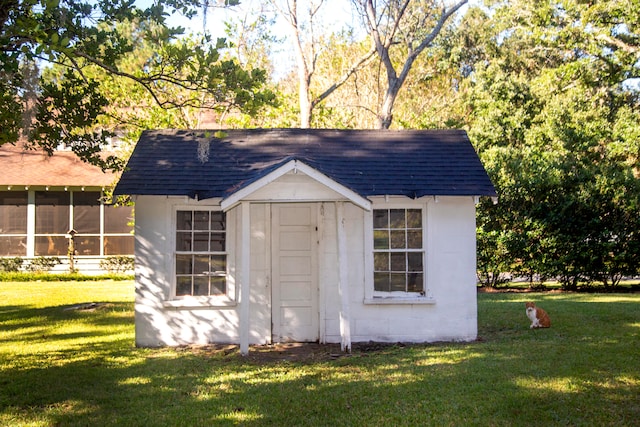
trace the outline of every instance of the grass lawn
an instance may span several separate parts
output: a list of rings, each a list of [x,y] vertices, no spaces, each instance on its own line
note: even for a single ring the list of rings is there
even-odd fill
[[[133,306],[133,282],[0,282],[0,425],[15,426],[105,425],[142,426],[275,425],[292,426],[317,425],[345,426],[418,425],[545,426],[549,425],[630,426],[640,424],[640,294],[498,293],[479,295],[479,342],[385,347],[374,351],[355,352],[351,356],[311,361],[259,361],[240,357],[236,352],[211,352],[188,349],[138,349],[134,347]],[[529,330],[523,302],[531,298],[551,314],[552,329]],[[96,308],[74,310],[69,307],[88,302],[101,302]]]

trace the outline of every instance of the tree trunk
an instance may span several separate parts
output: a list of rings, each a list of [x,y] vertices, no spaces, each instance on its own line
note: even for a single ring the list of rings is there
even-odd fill
[[[388,88],[385,94],[384,100],[381,106],[380,111],[378,114],[377,129],[389,129],[393,119],[393,109],[398,94],[406,78],[406,75],[404,79],[396,78],[389,78]]]
[[[299,124],[300,128],[309,128],[313,108],[310,97],[310,85],[311,77],[314,71],[315,61],[313,57],[316,52],[311,52],[312,59],[308,61],[303,48],[302,33],[299,23],[297,5],[297,0],[286,1],[286,9],[280,9],[275,2],[271,3],[278,8],[289,24],[293,40],[299,84],[298,90],[299,104]],[[310,15],[311,27],[313,24],[313,14]],[[310,46],[313,48],[313,39]]]
[[[308,72],[306,72],[306,67],[300,67],[301,63],[304,63],[304,57],[302,60],[298,59],[299,91],[299,124],[300,128],[309,128],[312,114],[312,105],[310,100],[309,85],[309,79]]]

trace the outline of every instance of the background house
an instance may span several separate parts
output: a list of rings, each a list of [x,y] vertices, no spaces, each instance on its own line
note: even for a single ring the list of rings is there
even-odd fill
[[[36,257],[57,257],[63,262],[52,271],[68,271],[69,230],[76,230],[74,240],[76,253],[75,266],[80,272],[90,274],[103,272],[99,266],[100,260],[113,255],[133,255],[133,215],[131,206],[116,207],[104,204],[103,199],[105,190],[114,184],[116,176],[81,161],[71,151],[56,151],[52,157],[40,151],[26,151],[19,147],[4,143],[0,148],[0,257],[22,257],[26,265]]]
[[[475,208],[479,196],[496,196],[495,190],[464,131],[373,131],[277,129],[273,130],[191,131],[147,131],[141,137],[114,193],[136,195],[136,343],[142,346],[217,343],[239,343],[244,353],[249,345],[286,341],[340,342],[344,349],[359,341],[414,342],[475,339],[477,334]]]

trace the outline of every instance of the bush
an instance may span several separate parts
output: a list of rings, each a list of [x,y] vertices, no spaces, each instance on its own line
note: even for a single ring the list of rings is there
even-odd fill
[[[13,272],[17,272],[22,265],[23,259],[19,257],[13,258],[0,258],[0,271]]]
[[[28,270],[32,272],[47,272],[57,265],[62,263],[59,257],[45,257],[41,256],[32,260],[29,265]]]
[[[130,256],[109,256],[104,259],[100,261],[100,268],[101,268],[111,273],[121,274],[134,269],[134,258]]]
[[[0,271],[0,282],[42,282],[73,281],[81,282],[88,281],[99,281],[110,280],[119,281],[132,280],[134,279],[133,275],[121,274],[90,275],[86,275],[75,273],[69,273],[27,272],[6,272]]]

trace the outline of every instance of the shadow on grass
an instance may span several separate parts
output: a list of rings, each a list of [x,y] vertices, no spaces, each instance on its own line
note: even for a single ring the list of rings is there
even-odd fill
[[[567,323],[582,321],[588,312],[596,312],[598,303],[544,300],[556,314],[557,324],[548,330],[530,331],[519,298],[500,304],[491,300],[481,300],[481,333],[492,338],[469,344],[452,344],[392,346],[315,363],[283,361],[258,362],[229,351],[208,354],[190,349],[135,349],[131,331],[123,339],[105,333],[110,327],[133,326],[132,315],[122,317],[120,303],[90,316],[85,313],[60,313],[60,308],[36,310],[19,317],[24,327],[44,319],[54,322],[78,319],[95,321],[97,341],[80,349],[73,334],[57,336],[60,349],[29,357],[41,357],[40,365],[14,363],[12,368],[0,371],[0,421],[17,420],[52,425],[464,425],[634,425],[640,417],[640,380],[637,350],[639,342],[638,327],[626,323],[604,327],[607,322],[598,316],[599,331]],[[609,322],[627,318],[632,307],[616,304]],[[607,342],[600,340],[605,333],[609,335]]]
[[[90,309],[84,309],[80,308],[76,309],[77,305],[66,305],[41,308],[34,308],[30,306],[4,306],[0,307],[0,323],[3,331],[15,331],[37,327],[47,327],[58,322],[80,320],[84,317],[91,317],[90,321],[92,324],[105,326],[118,324],[123,325],[132,325],[133,319],[132,310],[134,304],[127,302],[103,302],[95,303],[97,307]],[[111,314],[120,313],[126,313],[126,316],[94,316],[94,312],[107,312]]]

